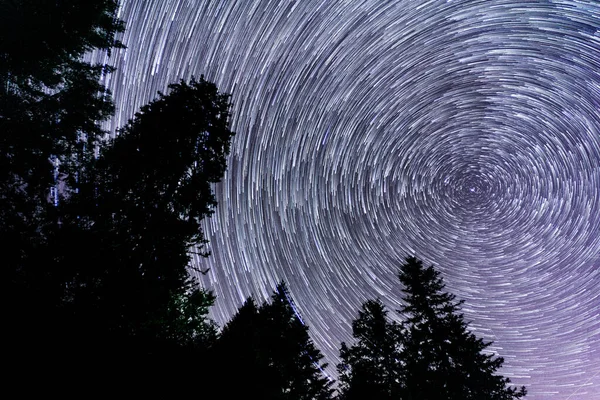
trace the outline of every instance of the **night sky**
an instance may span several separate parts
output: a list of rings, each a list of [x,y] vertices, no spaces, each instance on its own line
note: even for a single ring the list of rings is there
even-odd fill
[[[464,313],[476,335],[496,342],[492,348],[507,360],[500,373],[529,388],[528,400],[600,400],[600,1],[538,1],[234,0],[123,0],[121,14],[128,26],[123,40],[129,49],[114,53],[110,61],[119,68],[106,84],[113,90],[118,110],[110,129],[121,125],[169,83],[203,74],[223,91],[232,93],[234,138],[224,181],[215,187],[219,207],[205,226],[211,257],[194,261],[198,267],[211,269],[200,281],[219,295],[212,314],[219,323],[226,322],[249,294],[265,300],[279,280],[284,279],[313,338],[330,363],[336,365],[340,340],[350,341],[350,324],[363,301],[377,296],[394,311],[402,292],[396,274],[405,255],[414,255],[440,268],[449,291],[466,300]]]

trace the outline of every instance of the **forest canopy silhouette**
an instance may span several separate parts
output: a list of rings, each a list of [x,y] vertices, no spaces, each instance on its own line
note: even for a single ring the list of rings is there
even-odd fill
[[[26,375],[33,364],[50,365],[60,359],[71,366],[55,373],[68,374],[102,365],[127,365],[168,375],[173,365],[195,365],[185,376],[201,376],[205,384],[201,397],[281,399],[462,399],[512,400],[526,395],[525,388],[510,387],[510,380],[498,374],[504,360],[485,350],[491,345],[471,333],[460,311],[462,302],[446,291],[440,272],[411,256],[398,264],[398,286],[403,306],[392,317],[380,299],[366,300],[352,324],[353,342],[340,346],[339,383],[327,375],[322,352],[315,346],[284,281],[276,286],[270,299],[261,304],[249,297],[222,330],[209,317],[210,308],[218,299],[190,276],[190,249],[202,249],[206,242],[200,225],[209,216],[217,205],[211,186],[223,178],[233,133],[230,129],[230,96],[202,77],[178,81],[139,110],[111,139],[101,126],[115,111],[110,92],[99,82],[114,68],[84,61],[83,55],[91,51],[110,51],[124,47],[118,39],[126,24],[117,18],[118,2],[107,0],[68,0],[56,2],[34,0],[2,2],[0,13],[0,239],[3,244],[2,279],[9,304],[4,320],[10,346],[5,360]]]

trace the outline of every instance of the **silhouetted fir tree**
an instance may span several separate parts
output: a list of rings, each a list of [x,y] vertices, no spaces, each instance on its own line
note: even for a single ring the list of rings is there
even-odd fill
[[[17,84],[35,88],[44,87],[55,88],[63,82],[62,74],[76,61],[87,52],[97,49],[109,51],[124,46],[114,37],[124,30],[124,22],[116,18],[118,6],[118,0],[64,0],[58,1],[36,0],[11,0],[0,2],[0,44],[1,70],[3,74],[9,73],[8,79]]]
[[[405,383],[406,391],[403,399],[417,400],[507,400],[523,397],[526,393],[525,388],[509,387],[510,379],[495,374],[504,362],[501,357],[495,358],[483,351],[492,344],[479,339],[468,330],[468,326],[460,312],[460,307],[463,301],[455,302],[455,296],[443,291],[445,286],[439,272],[432,266],[425,268],[420,260],[410,256],[401,268],[399,278],[404,287],[403,307],[399,311],[404,317],[405,336],[403,341],[402,362],[405,369]]]
[[[374,400],[383,399],[399,399],[402,392],[402,369],[400,363],[400,357],[402,334],[399,324],[388,320],[386,307],[378,300],[370,300],[364,303],[357,319],[352,322],[352,332],[356,341],[350,348],[342,342],[340,353],[341,362],[338,366],[339,379],[338,398],[346,400],[370,399]]]
[[[271,298],[271,302],[266,302],[258,308],[252,299],[248,299],[233,318],[224,328],[216,347],[221,364],[220,376],[225,377],[226,383],[218,385],[222,398],[249,398],[299,400],[330,399],[332,395],[331,383],[322,371],[327,366],[319,364],[323,357],[310,338],[308,332],[308,328],[300,319],[295,310],[291,299],[284,283],[279,283]],[[225,385],[234,376],[235,385]]]
[[[104,149],[96,167],[103,173],[94,183],[106,188],[98,197],[104,204],[99,212],[110,212],[113,220],[126,220],[134,231],[140,228],[139,222],[149,222],[156,218],[164,224],[165,217],[170,217],[171,223],[177,225],[177,233],[184,236],[184,242],[190,245],[204,243],[200,224],[201,220],[212,213],[216,202],[210,185],[220,181],[225,171],[230,141],[234,133],[229,130],[229,95],[220,93],[214,84],[201,78],[197,80],[193,78],[189,84],[183,81],[169,85],[169,95],[159,92],[159,98],[142,107],[136,115]],[[138,217],[143,221],[135,221]]]
[[[188,267],[190,260],[190,247],[205,243],[199,221],[211,214],[216,202],[210,185],[220,180],[225,170],[230,140],[233,134],[229,129],[229,96],[219,92],[213,83],[192,79],[189,84],[182,81],[169,86],[170,91],[142,108],[114,140],[109,141],[101,150],[99,159],[91,161],[80,175],[79,190],[61,204],[62,227],[57,233],[54,247],[69,246],[69,250],[61,251],[60,264],[75,266],[65,291],[69,301],[65,308],[78,315],[78,329],[84,327],[92,337],[110,338],[105,347],[120,349],[113,341],[122,342],[129,352],[133,351],[158,353],[160,345],[169,348],[184,345],[178,339],[193,337],[199,325],[182,324],[178,313],[173,313],[173,303],[191,312],[189,306],[195,304],[203,309],[214,300],[211,294],[188,285]],[[173,333],[173,326],[185,330]],[[85,267],[79,264],[85,258]]]
[[[117,2],[110,0],[67,0],[63,1],[17,0],[0,2],[0,130],[3,134],[0,138],[0,167],[2,184],[26,193],[26,198],[37,203],[38,209],[48,196],[49,187],[54,184],[53,167],[48,159],[54,158],[61,163],[61,172],[68,174],[85,146],[95,143],[103,133],[99,124],[112,114],[113,106],[109,93],[98,80],[113,69],[106,65],[95,65],[82,61],[82,55],[93,50],[107,50],[124,47],[115,37],[124,30],[123,21],[116,18]]]
[[[11,306],[4,317],[14,350],[23,352],[19,357],[27,359],[23,348],[17,343],[27,343],[33,354],[42,351],[37,345],[47,348],[51,347],[39,340],[39,326],[52,326],[44,336],[51,344],[60,334],[53,335],[63,298],[64,272],[55,268],[50,238],[58,228],[59,214],[49,197],[51,188],[58,185],[53,161],[60,165],[61,194],[74,190],[76,166],[90,155],[91,146],[104,134],[99,125],[111,115],[113,108],[109,93],[98,80],[113,69],[105,65],[93,65],[82,60],[82,56],[89,51],[123,47],[115,36],[123,30],[123,22],[116,17],[117,2],[108,0],[69,0],[63,1],[17,0],[0,2],[0,133],[0,241],[3,245],[2,292],[9,297]]]
[[[271,302],[263,304],[259,311],[265,330],[261,338],[266,345],[264,351],[269,362],[273,364],[276,369],[275,380],[282,389],[283,399],[325,399],[330,397],[332,392],[330,388],[331,384],[323,372],[327,365],[319,365],[323,356],[309,337],[308,328],[301,320],[293,304],[285,283],[281,282],[276,288],[271,298]]]
[[[269,378],[271,372],[269,362],[261,357],[262,349],[265,345],[261,337],[263,329],[259,315],[259,309],[254,300],[251,296],[244,303],[237,312],[223,328],[215,345],[211,350],[211,364],[216,366],[212,373],[216,374],[212,380],[217,383],[213,385],[216,397],[225,398],[239,398],[257,396],[257,398],[276,398],[278,388],[274,386]],[[235,381],[234,385],[228,383],[233,376]]]
[[[205,243],[199,222],[211,213],[216,204],[210,185],[222,178],[232,133],[229,129],[229,97],[203,78],[169,86],[170,94],[159,93],[159,98],[142,108],[113,141],[101,142],[105,134],[100,124],[113,114],[113,106],[109,91],[99,81],[114,69],[106,65],[92,65],[81,57],[89,51],[124,47],[115,37],[123,30],[123,22],[116,17],[118,4],[112,0],[19,0],[0,2],[0,212],[0,239],[4,250],[2,276],[11,305],[4,318],[12,346],[5,362],[22,362],[26,368],[60,358],[73,368],[60,370],[64,377],[110,360],[130,365],[165,368],[159,361],[165,358],[183,360],[206,350],[216,339],[216,328],[206,315],[215,298],[188,276],[189,247]],[[57,203],[48,196],[55,189]],[[100,159],[94,156],[100,146]]]

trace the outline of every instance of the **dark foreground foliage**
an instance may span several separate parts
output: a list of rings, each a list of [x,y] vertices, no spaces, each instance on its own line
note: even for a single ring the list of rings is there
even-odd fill
[[[340,374],[340,397],[346,399],[370,398],[375,399],[441,400],[454,399],[477,400],[481,399],[506,400],[521,398],[527,394],[525,388],[509,387],[510,380],[497,374],[504,361],[501,357],[494,357],[484,351],[492,344],[478,338],[468,330],[468,326],[460,312],[462,301],[456,302],[454,295],[444,292],[444,284],[439,272],[432,267],[424,267],[421,261],[413,257],[408,257],[400,269],[399,278],[404,290],[403,305],[399,312],[402,323],[399,325],[388,320],[385,308],[380,301],[367,301],[353,324],[353,333],[357,343],[349,348],[343,343],[340,355],[342,360],[338,367]]]
[[[215,296],[200,286],[189,274],[191,248],[202,251],[205,240],[200,224],[217,206],[211,187],[223,177],[232,133],[229,129],[229,97],[203,78],[177,82],[144,107],[110,141],[100,126],[115,110],[109,93],[100,82],[113,68],[84,62],[81,56],[92,50],[110,51],[124,47],[117,39],[125,24],[116,17],[118,3],[111,0],[0,0],[0,241],[3,253],[0,280],[4,297],[3,329],[6,345],[2,360],[9,375],[46,389],[44,379],[51,380],[61,393],[83,393],[77,387],[87,381],[86,393],[99,387],[167,384],[193,392],[204,398],[239,398],[323,400],[336,397],[320,351],[316,348],[284,282],[277,286],[270,300],[258,306],[250,297],[220,333],[208,316]],[[443,292],[444,286],[438,272],[409,257],[398,275],[405,294],[397,323],[391,320],[381,300],[366,301],[352,325],[355,343],[341,346],[340,380],[337,395],[339,399],[470,400],[509,400],[524,396],[525,390],[508,387],[509,380],[496,374],[504,361],[484,353],[489,345],[469,332],[454,296]],[[173,389],[163,397],[175,397]]]
[[[281,283],[276,288],[269,302],[265,302],[259,308],[252,297],[248,299],[224,328],[213,350],[217,386],[223,398],[241,398],[247,396],[264,399],[329,399],[333,395],[332,384],[323,372],[327,365],[321,363],[323,356],[310,339],[307,326],[302,323],[285,284]],[[227,384],[231,375],[236,376],[236,385]]]
[[[220,180],[226,168],[225,161],[233,133],[229,130],[229,96],[219,92],[215,85],[203,79],[169,85],[169,91],[143,107],[113,140],[106,141],[101,125],[115,110],[109,93],[99,81],[113,68],[83,61],[82,56],[91,50],[110,50],[124,47],[116,37],[124,30],[124,23],[116,18],[118,2],[107,0],[72,0],[56,2],[37,0],[0,1],[0,240],[3,245],[2,290],[10,306],[4,316],[10,346],[5,359],[10,364],[29,367],[59,360],[80,371],[113,359],[140,365],[206,348],[216,336],[216,328],[207,316],[215,297],[189,277],[190,246],[204,243],[199,221],[208,216],[216,204],[210,185]]]

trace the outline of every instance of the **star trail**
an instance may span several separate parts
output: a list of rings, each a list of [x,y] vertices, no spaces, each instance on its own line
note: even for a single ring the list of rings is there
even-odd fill
[[[529,390],[528,400],[591,400],[600,398],[600,55],[600,3],[595,1],[501,0],[442,1],[308,0],[177,0],[153,1],[123,0],[119,16],[128,24],[123,40],[129,49],[115,52],[110,60],[118,69],[105,84],[113,91],[118,112],[108,128],[122,126],[135,110],[172,82],[202,74],[232,96],[234,138],[224,181],[215,187],[219,207],[205,225],[211,257],[193,261],[209,274],[199,277],[204,286],[215,290],[218,297],[212,316],[222,325],[248,295],[265,300],[279,280],[284,279],[316,343],[334,367],[340,341],[350,341],[350,324],[363,301],[379,296],[390,309],[398,309],[401,290],[396,274],[405,255],[415,255],[439,267],[450,291],[465,300],[464,313],[476,335],[495,342],[492,349],[507,360],[501,373]]]

